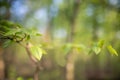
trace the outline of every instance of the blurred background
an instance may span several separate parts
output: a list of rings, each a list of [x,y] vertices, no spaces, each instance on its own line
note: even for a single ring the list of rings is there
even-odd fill
[[[38,39],[33,39],[33,42],[42,44],[47,53],[46,55],[43,55],[42,59],[40,62],[42,69],[39,74],[39,79],[42,80],[120,80],[120,56],[112,56],[104,46],[103,50],[97,55],[93,53],[92,53],[88,55],[88,53],[87,49],[80,50],[74,50],[73,48],[72,52],[69,47],[65,48],[64,48],[63,44],[64,45],[70,46],[71,44],[80,45],[83,47],[87,47],[89,48],[92,44],[93,43],[102,39],[105,40],[106,44],[107,44],[111,43],[114,48],[115,48],[119,55],[120,51],[120,0],[0,0],[0,20],[9,20],[20,24],[25,27],[29,28],[34,27],[42,34],[42,37]],[[35,70],[35,66],[33,64],[30,60],[26,52],[23,48],[18,45],[12,45],[7,48],[3,49],[1,45],[2,45],[2,42],[0,42],[0,80],[33,80],[33,75]]]

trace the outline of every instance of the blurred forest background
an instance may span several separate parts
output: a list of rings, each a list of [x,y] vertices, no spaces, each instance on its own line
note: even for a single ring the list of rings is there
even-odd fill
[[[87,47],[91,47],[91,46],[94,42],[104,39],[107,44],[111,43],[114,48],[115,48],[119,55],[120,51],[120,0],[0,0],[0,20],[7,20],[12,21],[28,28],[34,27],[35,28],[42,34],[42,38],[33,39],[33,42],[42,44],[47,53],[47,54],[43,56],[41,61],[40,62],[42,69],[40,70],[39,77],[40,80],[120,80],[120,56],[115,56],[111,56],[106,48],[102,48],[104,49],[98,55],[94,54],[94,52],[90,54],[88,54],[88,49],[85,48]],[[18,45],[11,45],[7,48],[3,49],[2,46],[3,41],[0,41],[0,80],[33,80],[33,76],[35,67],[30,60],[24,49]],[[81,46],[82,48],[77,49],[75,48],[71,50],[70,49],[71,44],[72,44],[76,46]],[[64,47],[67,45],[67,48]]]

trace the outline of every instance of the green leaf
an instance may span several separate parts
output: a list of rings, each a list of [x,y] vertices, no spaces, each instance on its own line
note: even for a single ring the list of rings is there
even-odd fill
[[[73,44],[72,46],[78,50],[79,52],[84,49],[86,48],[84,45],[80,44]]]
[[[101,48],[99,47],[93,47],[93,51],[97,54],[99,54],[101,50]]]
[[[12,30],[7,32],[3,35],[5,36],[14,35],[16,33]]]
[[[22,32],[20,28],[18,29],[11,29],[4,34],[6,36],[18,34],[21,34]]]
[[[92,48],[89,48],[88,50],[88,54],[91,54],[93,52]]]
[[[118,55],[118,54],[116,50],[110,45],[108,46],[107,47],[108,51],[113,55],[119,56]]]
[[[3,45],[4,48],[8,47],[12,42],[11,40],[8,40],[4,42]]]
[[[17,80],[24,80],[22,77],[18,77]]]
[[[30,40],[31,36],[30,38],[30,35],[27,35],[26,40]]]
[[[38,46],[34,46],[30,47],[30,50],[32,54],[37,60],[41,60],[42,54],[43,54],[43,50]]]
[[[100,40],[98,43],[98,47],[102,48],[104,44],[104,40]]]
[[[69,53],[69,52],[72,48],[72,44],[70,43],[66,43],[68,44],[65,44],[62,48],[65,54]]]
[[[83,49],[80,47],[76,47],[77,51],[81,52],[80,51]]]
[[[41,49],[42,50],[42,54],[47,54],[45,50]]]
[[[36,33],[36,36],[43,36],[39,33]]]

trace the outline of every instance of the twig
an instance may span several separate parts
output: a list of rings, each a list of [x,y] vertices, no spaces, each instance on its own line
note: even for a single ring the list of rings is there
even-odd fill
[[[37,65],[36,68],[34,75],[34,80],[39,80],[39,74],[40,68],[39,70],[39,65]]]
[[[31,51],[30,52],[30,47],[27,42],[25,49],[26,47],[26,50],[31,61],[36,65],[36,69],[34,75],[34,80],[39,80],[39,70],[40,72],[39,61],[35,58],[33,57]]]
[[[36,66],[38,61],[38,60],[32,56],[32,54],[30,50],[30,45],[29,47],[28,42],[25,47],[28,55],[30,59],[33,63],[35,63]]]
[[[31,52],[30,49],[31,46],[30,46],[28,42],[26,45],[24,45],[18,42],[18,44],[25,48],[30,59],[34,64],[36,67],[36,69],[34,75],[34,80],[39,80],[39,73],[40,69],[41,69],[39,65],[39,61],[35,58],[33,57]]]

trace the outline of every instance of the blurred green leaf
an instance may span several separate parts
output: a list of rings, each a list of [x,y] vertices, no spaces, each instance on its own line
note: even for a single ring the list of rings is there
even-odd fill
[[[80,44],[73,44],[72,46],[78,50],[79,52],[87,47],[84,46],[86,45]]]
[[[100,40],[98,43],[98,47],[102,48],[104,44],[104,40]]]
[[[17,80],[24,80],[22,77],[18,77]]]
[[[32,46],[31,45],[30,50],[32,54],[37,60],[41,60],[42,54],[44,53],[42,49],[38,46]]]
[[[29,41],[31,39],[30,35],[27,35],[26,37],[26,41]]]
[[[4,36],[15,35],[15,31],[12,30],[7,32],[4,34]]]
[[[43,36],[39,33],[36,33],[36,36]]]
[[[113,55],[119,56],[118,55],[118,54],[116,50],[110,45],[108,46],[107,47],[108,51]]]
[[[97,54],[99,54],[101,50],[101,48],[99,47],[93,47],[93,51]]]
[[[90,49],[89,53],[94,52],[95,54],[99,54],[100,53],[102,48],[104,45],[104,40],[102,40],[98,41],[98,42],[93,44],[92,48]]]
[[[62,48],[65,54],[67,54],[72,48],[72,44],[70,43],[66,43],[68,44],[65,44]]]
[[[42,49],[42,54],[47,54],[46,51]]]
[[[11,40],[6,40],[3,44],[4,49],[5,48],[9,46],[12,42]]]
[[[31,78],[27,79],[30,80],[34,80]]]
[[[88,50],[88,54],[91,54],[93,52],[92,48],[89,48]]]
[[[76,48],[79,52],[83,49],[81,47],[76,47]]]

